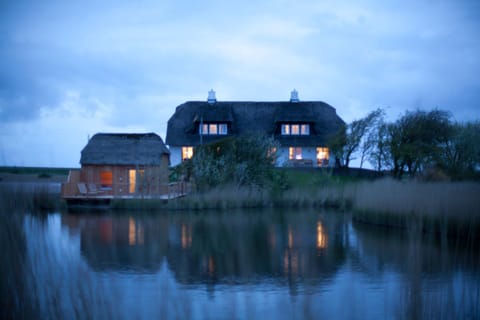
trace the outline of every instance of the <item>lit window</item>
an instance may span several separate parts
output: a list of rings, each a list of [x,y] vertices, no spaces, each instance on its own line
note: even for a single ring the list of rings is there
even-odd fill
[[[182,147],[182,161],[189,159],[191,159],[193,155],[193,148],[192,146],[188,146],[186,147]]]
[[[309,124],[302,124],[301,127],[301,135],[308,135],[310,134],[310,130],[308,129],[310,129]]]
[[[226,135],[228,133],[228,129],[227,124],[220,124],[218,125],[219,129],[219,134],[222,135]]]
[[[316,149],[317,153],[317,157],[316,155],[317,161],[317,165],[320,166],[326,166],[328,165],[329,157],[329,149],[325,147],[319,147]]]
[[[102,171],[100,174],[100,179],[101,187],[104,188],[111,188],[113,184],[113,175],[111,171]]]
[[[289,159],[292,160],[301,160],[302,158],[302,148],[298,147],[289,147]]]
[[[131,169],[129,171],[129,193],[134,193],[138,191],[140,185],[144,182],[145,175],[145,171],[142,169],[139,170]]]
[[[228,128],[227,124],[223,123],[218,124],[216,123],[206,123],[208,124],[203,124],[199,126],[199,134],[206,135],[227,135],[228,133]]]
[[[203,124],[199,126],[199,133],[202,134],[208,134],[208,126],[209,128],[208,124]]]
[[[281,127],[281,134],[284,135],[309,135],[310,133],[310,125],[308,124],[282,124]]]
[[[217,128],[217,124],[210,124],[209,127],[209,133],[210,135],[214,135],[218,134]]]

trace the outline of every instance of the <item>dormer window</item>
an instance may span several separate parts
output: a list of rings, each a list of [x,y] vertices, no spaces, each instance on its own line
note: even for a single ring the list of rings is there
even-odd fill
[[[284,135],[310,135],[310,125],[308,124],[297,124],[293,123],[295,124],[282,124],[281,127],[281,134]]]
[[[227,135],[228,133],[228,128],[227,124],[223,123],[205,123],[199,126],[199,134],[206,135]]]

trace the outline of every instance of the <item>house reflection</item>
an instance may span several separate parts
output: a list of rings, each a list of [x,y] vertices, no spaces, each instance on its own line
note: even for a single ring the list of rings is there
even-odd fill
[[[184,224],[182,224],[181,227],[181,245],[183,249],[187,249],[191,247],[192,243],[192,237],[191,230],[191,226]]]
[[[144,231],[143,226],[141,223],[137,223],[135,219],[133,218],[129,218],[129,245],[143,245],[144,241]]]
[[[327,246],[328,235],[327,235],[326,231],[323,226],[320,220],[317,223],[317,249],[325,249]]]
[[[221,213],[215,212],[201,215],[188,214],[124,215],[99,216],[93,215],[75,216],[79,221],[74,224],[80,228],[81,241],[81,253],[92,269],[99,271],[120,270],[148,273],[156,272],[160,269],[162,261],[166,261],[177,282],[185,284],[206,284],[210,287],[220,283],[226,284],[230,283],[241,284],[260,278],[270,279],[282,286],[287,283],[292,294],[297,293],[297,286],[301,284],[314,286],[332,278],[345,259],[345,249],[342,242],[345,222],[338,218],[326,220],[311,212],[301,213],[276,213],[272,215],[265,213]],[[68,228],[72,219],[70,214],[63,214],[62,221]]]

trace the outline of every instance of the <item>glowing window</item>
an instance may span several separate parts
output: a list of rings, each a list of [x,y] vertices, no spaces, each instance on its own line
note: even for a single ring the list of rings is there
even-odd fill
[[[187,147],[182,147],[182,161],[189,159],[191,159],[193,156],[193,147],[191,146],[185,146]]]
[[[199,133],[202,134],[208,134],[208,130],[209,126],[208,124],[202,124],[204,125],[200,125],[199,128]]]
[[[206,124],[203,124],[199,126],[199,134],[208,135],[227,135],[228,133],[228,128],[227,124],[223,123],[217,124],[219,123],[210,123]]]
[[[209,127],[209,134],[214,135],[218,134],[217,128],[217,124],[210,124]]]
[[[289,147],[289,159],[292,160],[301,160],[302,158],[302,148],[298,147]]]
[[[140,185],[144,182],[145,172],[142,168],[141,170],[130,169],[129,172],[129,193],[133,193],[137,192],[139,188],[138,184],[140,183]]]
[[[302,124],[301,127],[301,135],[308,135],[310,134],[310,130],[308,129],[310,129],[309,124]]]
[[[329,157],[329,149],[325,147],[318,147],[316,150],[317,165],[320,166],[326,166],[328,165]]]
[[[284,135],[309,135],[310,133],[310,125],[308,124],[300,124],[296,123],[298,124],[282,124],[281,127],[281,134]]]
[[[300,133],[300,125],[296,124],[292,124],[291,127],[291,134],[294,135],[299,135]]]
[[[219,134],[222,135],[226,135],[228,133],[228,129],[227,124],[220,124],[218,125],[219,129]]]
[[[101,187],[106,188],[111,188],[113,184],[113,175],[111,171],[102,171],[100,174],[100,179]]]

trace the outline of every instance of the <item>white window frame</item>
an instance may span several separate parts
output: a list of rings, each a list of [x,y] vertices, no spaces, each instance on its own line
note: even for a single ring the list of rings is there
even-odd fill
[[[182,152],[181,157],[182,157],[182,161],[184,161],[193,157],[193,151],[194,153],[193,146],[183,146],[181,152]]]
[[[300,133],[302,135],[309,135],[310,133],[310,125],[308,124],[301,124]]]
[[[302,148],[300,147],[289,147],[289,160],[302,160],[303,158],[302,152]]]
[[[281,135],[310,135],[310,124],[300,123],[291,123],[287,124],[281,124]]]
[[[317,166],[327,166],[329,161],[329,148],[327,147],[317,147],[316,150],[316,154]]]
[[[223,123],[219,123],[221,124],[218,124],[218,134],[221,135],[227,135],[228,133],[228,128],[227,124]]]

